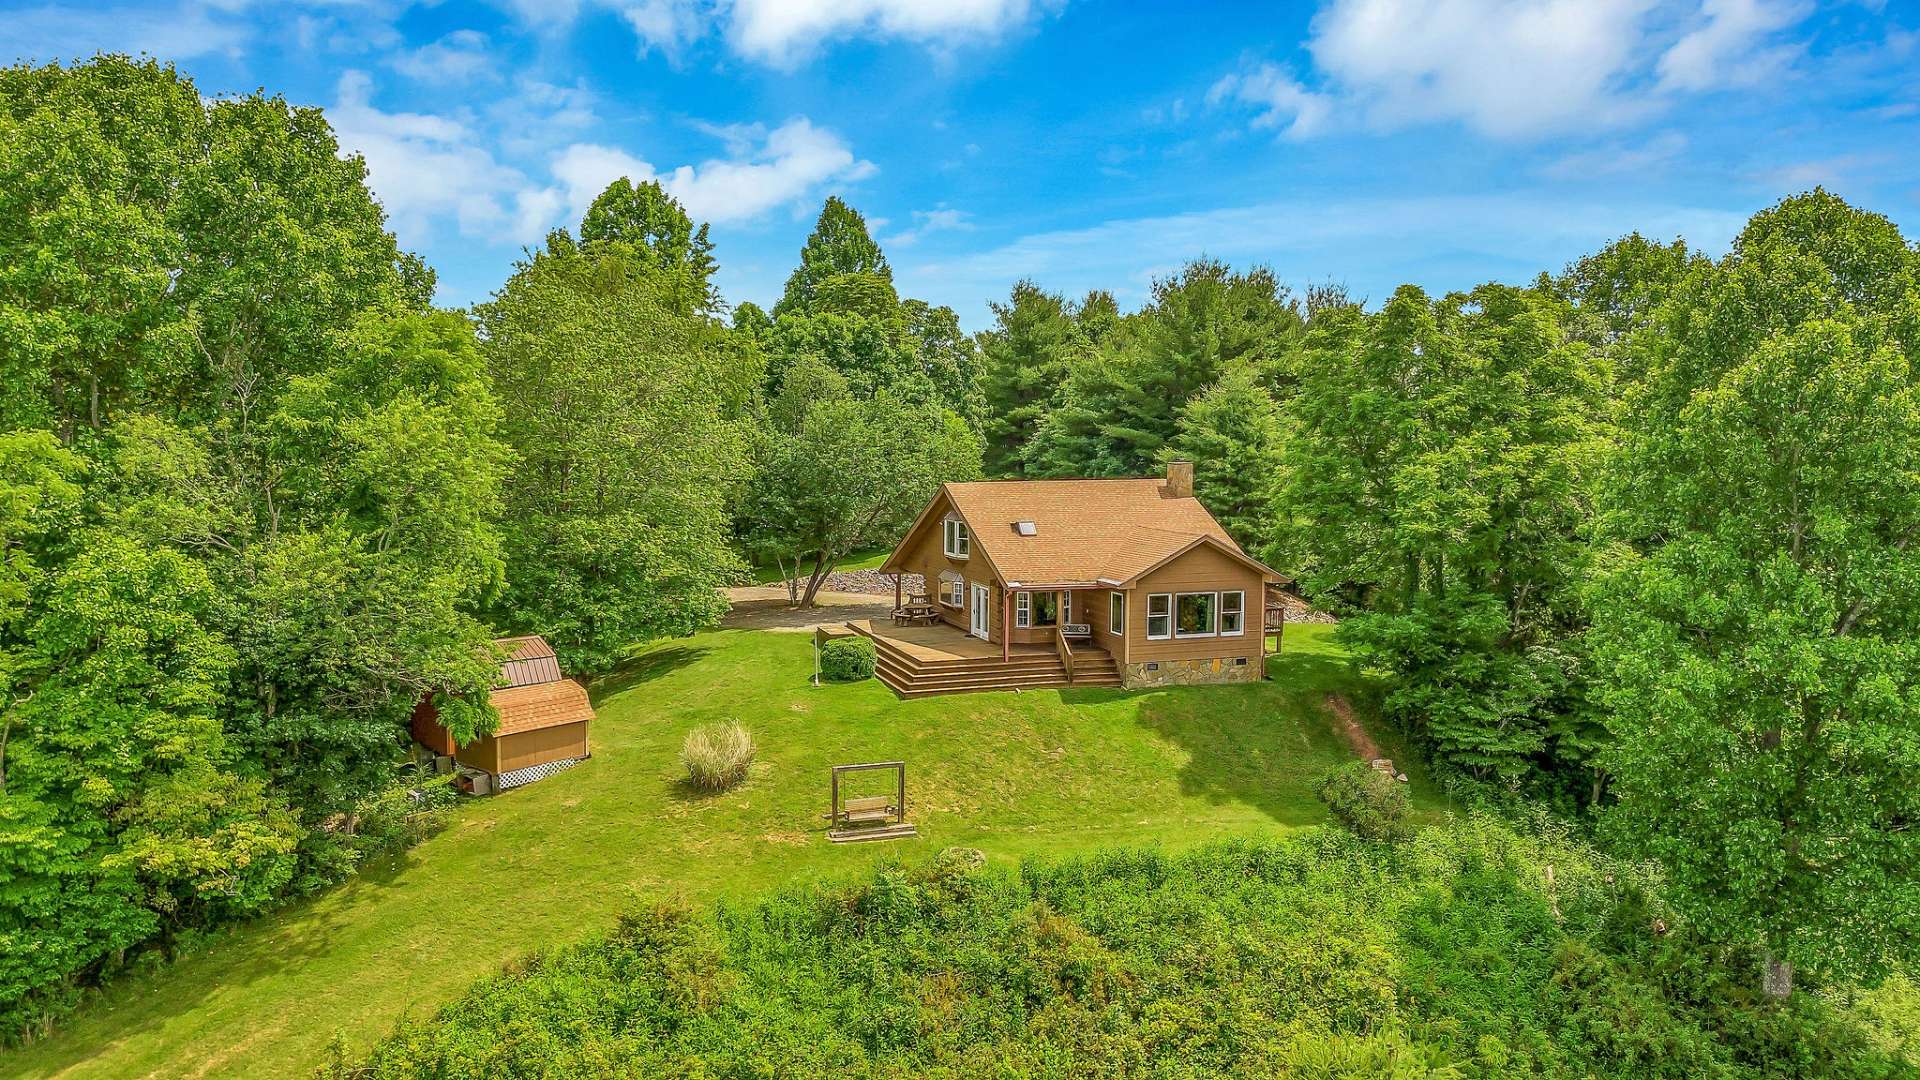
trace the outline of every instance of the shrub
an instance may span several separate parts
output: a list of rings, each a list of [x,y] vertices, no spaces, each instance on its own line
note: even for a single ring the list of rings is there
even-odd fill
[[[1364,763],[1356,761],[1332,771],[1321,782],[1317,792],[1335,819],[1357,835],[1374,840],[1393,840],[1403,838],[1407,833],[1408,797],[1403,787],[1391,776]]]
[[[828,682],[852,682],[867,679],[875,673],[875,652],[873,644],[864,638],[844,638],[826,642],[821,648],[820,659],[822,676]]]
[[[692,786],[704,792],[722,792],[744,780],[757,750],[750,732],[736,720],[701,726],[688,733],[683,743],[681,758],[687,768]]]

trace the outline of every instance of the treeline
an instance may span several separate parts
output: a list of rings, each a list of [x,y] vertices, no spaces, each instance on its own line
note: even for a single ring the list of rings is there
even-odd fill
[[[492,729],[493,636],[542,632],[575,674],[605,672],[635,645],[713,623],[751,556],[815,562],[815,585],[837,553],[890,538],[942,480],[979,474],[975,351],[951,310],[901,298],[857,214],[833,200],[771,315],[742,304],[727,322],[708,237],[657,184],[613,183],[572,231],[555,231],[487,302],[466,313],[433,309],[434,274],[395,244],[357,156],[344,158],[322,114],[263,95],[208,101],[168,66],[109,57],[74,66],[0,70],[0,1033],[41,1030],[90,983],[207,930],[338,880],[368,856],[411,841],[446,792],[408,767],[406,718],[424,696],[463,739]]]
[[[1408,285],[1371,309],[1325,287],[1296,299],[1267,275],[1199,261],[1159,285],[1143,310],[1117,319],[1103,293],[1073,304],[1027,283],[1017,286],[982,339],[988,467],[1001,475],[1120,475],[1152,472],[1170,456],[1195,460],[1198,494],[1243,544],[1294,576],[1306,596],[1343,616],[1338,637],[1384,679],[1383,711],[1457,781],[1594,817],[1621,850],[1657,857],[1681,908],[1727,942],[1764,947],[1767,991],[1787,995],[1796,971],[1872,977],[1916,955],[1920,801],[1920,300],[1920,257],[1892,223],[1818,190],[1755,215],[1722,260],[1633,235],[1525,288],[1491,284],[1437,298]]]

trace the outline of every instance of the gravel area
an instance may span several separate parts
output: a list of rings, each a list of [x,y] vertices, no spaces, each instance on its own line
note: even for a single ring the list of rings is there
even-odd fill
[[[1336,624],[1339,619],[1330,613],[1313,608],[1303,600],[1290,594],[1280,594],[1280,599],[1285,611],[1286,621],[1290,623],[1329,624]]]
[[[822,591],[859,594],[892,596],[894,591],[894,576],[873,570],[839,571],[829,573],[822,585]],[[910,595],[922,592],[924,588],[923,576],[916,574],[905,574],[901,584],[903,595]],[[806,580],[803,576],[800,580],[803,589]]]

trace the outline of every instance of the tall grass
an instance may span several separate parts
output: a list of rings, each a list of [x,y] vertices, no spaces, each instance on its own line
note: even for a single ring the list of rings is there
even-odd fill
[[[757,751],[751,733],[739,721],[725,721],[702,726],[689,732],[682,745],[681,759],[688,771],[690,783],[698,790],[709,793],[723,792],[743,782]]]

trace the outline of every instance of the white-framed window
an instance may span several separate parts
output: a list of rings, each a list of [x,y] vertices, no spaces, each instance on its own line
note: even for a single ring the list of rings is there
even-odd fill
[[[1166,639],[1172,637],[1172,594],[1163,594],[1148,595],[1147,626],[1147,636],[1149,640]]]
[[[939,574],[939,595],[941,603],[947,606],[959,608],[965,605],[965,582],[962,576],[949,571]]]
[[[1217,636],[1219,594],[1211,592],[1176,594],[1175,615],[1175,636],[1183,638]]]
[[[1109,630],[1111,635],[1124,638],[1126,625],[1125,618],[1125,593],[1116,590],[1110,592],[1110,609]]]
[[[965,522],[955,518],[946,518],[943,524],[944,554],[950,558],[963,560],[968,558],[970,553],[970,537]]]
[[[1062,599],[1070,594],[1050,592],[1015,592],[1015,626],[1019,628],[1042,628],[1054,626],[1066,620]]]
[[[1220,600],[1219,631],[1220,636],[1236,636],[1242,634],[1244,629],[1244,591],[1224,591],[1219,594]]]

